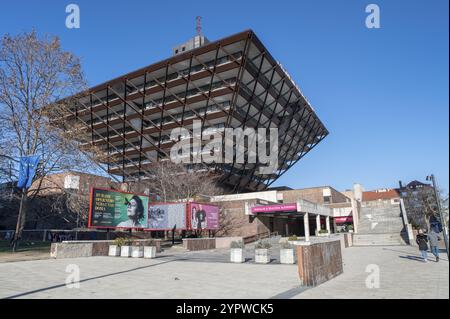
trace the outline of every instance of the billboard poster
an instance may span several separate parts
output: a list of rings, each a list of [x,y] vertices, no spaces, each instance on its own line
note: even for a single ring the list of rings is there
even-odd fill
[[[210,230],[219,228],[219,207],[214,205],[194,203],[190,203],[189,207],[190,211],[190,224],[192,230]]]
[[[186,203],[162,203],[160,204],[155,204],[151,205],[149,209],[148,220],[148,228],[154,230],[180,229],[186,229]]]
[[[147,226],[149,198],[147,196],[111,190],[99,189],[94,188],[91,192],[91,203],[89,219],[89,227],[108,228],[146,228]]]

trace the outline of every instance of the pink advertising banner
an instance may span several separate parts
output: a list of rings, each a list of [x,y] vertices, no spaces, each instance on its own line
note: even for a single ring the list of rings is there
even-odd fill
[[[353,217],[351,216],[346,216],[342,217],[335,217],[334,219],[336,223],[342,223],[353,222]]]
[[[278,212],[283,211],[281,212],[293,211],[297,211],[297,205],[296,203],[293,203],[289,204],[277,204],[260,206],[252,207],[251,210],[252,213],[261,213]]]
[[[192,230],[211,230],[219,228],[219,207],[213,205],[194,203],[189,203],[190,219],[190,225]]]

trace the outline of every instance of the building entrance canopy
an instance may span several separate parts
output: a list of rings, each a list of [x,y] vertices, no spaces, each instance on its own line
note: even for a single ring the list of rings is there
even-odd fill
[[[336,224],[351,223],[353,222],[353,217],[351,216],[343,216],[341,217],[335,217],[334,220],[336,223]]]
[[[250,214],[253,215],[260,213],[280,213],[280,214],[288,212],[295,213],[304,213],[302,214],[310,213],[316,215],[328,216],[332,216],[332,210],[329,208],[309,201],[303,200],[299,200],[295,203],[288,203],[274,204],[255,206],[250,208]]]
[[[316,232],[322,231],[321,221],[322,217],[325,217],[325,226],[328,233],[330,233],[330,215],[332,218],[332,210],[328,207],[305,200],[300,199],[295,203],[275,203],[264,205],[253,206],[253,207],[246,206],[246,213],[253,216],[257,215],[271,218],[276,217],[276,220],[303,217],[303,224],[305,241],[309,241],[310,235],[309,219],[313,216],[315,216]],[[286,229],[286,233],[289,233],[288,228],[290,224],[285,224]]]

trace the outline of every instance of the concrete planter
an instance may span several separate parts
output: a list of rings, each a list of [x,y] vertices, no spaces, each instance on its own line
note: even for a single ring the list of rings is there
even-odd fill
[[[144,247],[142,246],[132,246],[131,249],[131,257],[136,258],[143,258],[144,256]]]
[[[285,264],[293,264],[295,263],[294,254],[294,249],[280,249],[280,263]]]
[[[299,240],[295,241],[288,241],[289,244],[294,245],[299,245],[303,242]]]
[[[258,263],[266,264],[270,262],[270,257],[269,250],[267,249],[255,249],[255,262]]]
[[[244,260],[243,249],[239,248],[231,248],[230,251],[230,258],[231,262],[238,263],[242,263],[246,260]]]
[[[131,257],[131,250],[132,246],[121,246],[121,252],[120,256],[123,257]]]
[[[320,237],[325,237],[329,236],[329,233],[318,233],[317,236]]]
[[[152,246],[145,246],[144,249],[144,258],[155,258],[156,256],[156,247]]]
[[[110,245],[109,247],[108,256],[112,256],[116,257],[121,255],[121,247],[116,245]]]

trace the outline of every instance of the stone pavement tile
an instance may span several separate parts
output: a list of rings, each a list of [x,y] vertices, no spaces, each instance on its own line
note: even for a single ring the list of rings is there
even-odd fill
[[[295,296],[295,298],[409,298],[449,298],[449,264],[445,256],[441,253],[442,261],[437,263],[431,261],[426,264],[415,259],[418,254],[417,248],[406,246],[389,246],[385,247],[353,247],[343,250],[344,273],[330,281]],[[366,281],[371,272],[366,272],[372,265],[379,266],[380,288],[367,288]]]
[[[94,257],[41,261],[33,261],[21,263],[15,267],[0,264],[0,281],[8,280],[8,290],[3,290],[0,286],[0,297],[16,296],[19,292],[24,294],[17,296],[21,298],[70,298],[267,298],[292,288],[298,286],[297,266],[217,263],[178,261],[168,261],[161,259],[146,260],[142,259],[130,259],[107,257]],[[67,274],[65,271],[66,266],[72,264],[79,265],[81,278],[80,288],[68,288],[63,284]],[[274,272],[272,267],[280,267],[284,271]],[[20,273],[25,273],[27,284],[24,283]]]
[[[401,247],[354,247],[343,250],[344,274],[315,288],[303,291],[299,284],[296,265],[261,265],[250,263],[240,264],[198,261],[178,261],[173,258],[140,259],[111,257],[98,257],[31,261],[0,264],[0,298],[15,296],[19,298],[190,298],[380,298],[448,298],[448,262],[443,260],[439,263],[430,262],[425,264],[410,258],[418,255],[416,248],[403,246]],[[367,276],[366,267],[371,264],[378,265],[380,270],[380,289],[368,289],[365,283]],[[67,276],[66,267],[70,265],[78,265],[81,277],[80,288],[67,288],[64,283]]]

